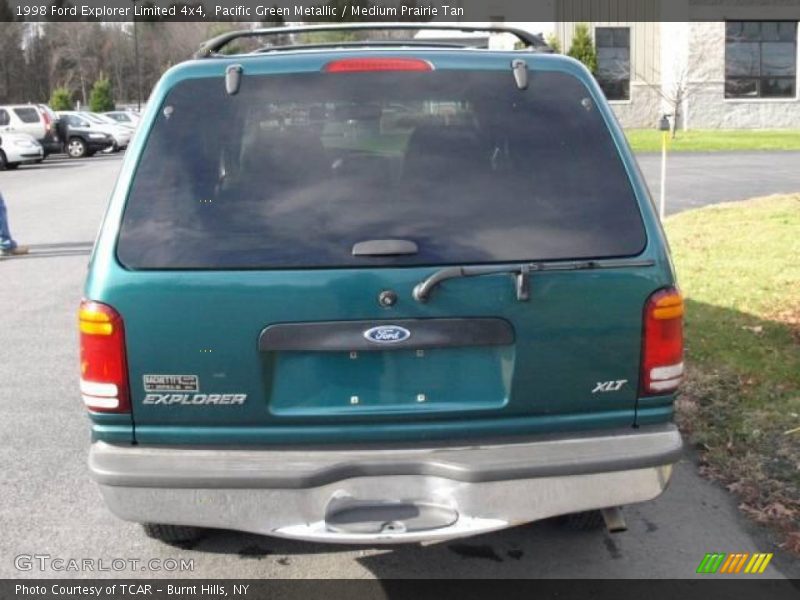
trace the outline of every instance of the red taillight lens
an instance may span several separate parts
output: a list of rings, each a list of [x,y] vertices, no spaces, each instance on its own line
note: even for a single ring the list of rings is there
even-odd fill
[[[111,307],[97,302],[82,301],[79,311],[80,350],[80,363],[81,373],[80,386],[84,403],[90,411],[100,412],[126,413],[130,411],[124,328],[121,316]]]
[[[421,59],[411,58],[347,58],[329,62],[323,68],[324,72],[332,73],[353,72],[396,71],[433,71],[433,66],[429,62]]]
[[[684,305],[681,293],[672,287],[653,293],[645,305],[643,350],[641,380],[642,395],[659,395],[675,391],[681,382],[684,370],[683,359],[683,321]]]

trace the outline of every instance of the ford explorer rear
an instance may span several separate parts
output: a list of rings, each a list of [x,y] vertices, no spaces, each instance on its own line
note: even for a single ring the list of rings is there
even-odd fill
[[[82,394],[92,422],[91,470],[110,509],[121,518],[146,524],[147,533],[171,541],[197,536],[202,528],[228,528],[296,539],[359,543],[421,541],[470,535],[554,516],[606,509],[652,499],[663,492],[682,447],[672,420],[674,393],[682,376],[682,299],[676,287],[666,242],[636,163],[599,87],[585,67],[523,36],[527,50],[503,51],[364,42],[220,55],[216,46],[163,75],[127,155],[93,255],[80,314]],[[269,37],[274,31],[239,33]]]

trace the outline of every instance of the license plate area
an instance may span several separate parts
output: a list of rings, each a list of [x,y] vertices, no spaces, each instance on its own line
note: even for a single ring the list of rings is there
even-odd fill
[[[270,399],[270,409],[273,414],[283,416],[317,416],[412,413],[498,409],[507,404],[513,369],[513,346],[401,350],[381,352],[284,352],[276,354]]]

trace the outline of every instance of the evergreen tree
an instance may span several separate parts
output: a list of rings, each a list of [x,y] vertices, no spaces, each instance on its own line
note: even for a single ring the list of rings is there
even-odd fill
[[[91,111],[96,112],[102,112],[114,110],[115,106],[112,94],[110,80],[102,74],[95,82],[92,88],[89,101]]]
[[[558,37],[553,33],[552,33],[547,36],[546,41],[547,45],[552,49],[554,53],[562,53],[561,43]]]
[[[51,108],[56,111],[72,110],[72,95],[68,88],[61,86],[53,89],[49,102]]]
[[[587,25],[581,23],[576,25],[571,45],[567,54],[583,63],[593,74],[597,71],[597,57],[592,38]]]

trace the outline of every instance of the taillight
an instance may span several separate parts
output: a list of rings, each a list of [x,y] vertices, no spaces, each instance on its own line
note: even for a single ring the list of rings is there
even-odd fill
[[[650,296],[645,306],[643,348],[641,379],[641,393],[645,395],[659,395],[675,391],[681,382],[684,370],[683,357],[683,324],[684,304],[680,292],[672,287],[655,292]]]
[[[83,300],[80,306],[79,314],[80,348],[80,364],[81,372],[80,387],[83,400],[89,410],[99,412],[125,413],[130,411],[124,328],[121,316],[110,306],[96,302]]]
[[[332,61],[327,63],[323,68],[324,72],[332,73],[353,72],[396,71],[433,71],[433,65],[425,60],[413,58],[347,58]]]
[[[47,132],[51,132],[51,124],[52,122],[49,116],[46,112],[42,111],[41,114],[42,115],[45,126]]]

